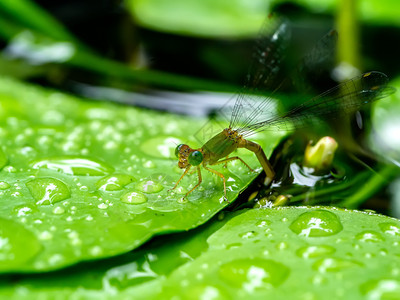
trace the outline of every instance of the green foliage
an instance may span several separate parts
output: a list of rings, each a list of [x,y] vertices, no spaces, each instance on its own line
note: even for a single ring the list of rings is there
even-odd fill
[[[170,32],[183,35],[209,37],[240,37],[253,36],[257,34],[267,14],[271,11],[271,7],[278,4],[288,2],[280,0],[236,1],[216,0],[194,0],[190,1],[180,0],[125,0],[131,13],[140,25],[154,30]],[[364,23],[369,23],[400,26],[400,21],[398,14],[400,6],[399,1],[393,0],[385,1],[384,6],[380,0],[365,0],[361,1],[355,1],[357,10],[360,14],[360,18]],[[292,2],[315,13],[325,13],[333,15],[339,10],[339,0],[297,0]]]
[[[178,0],[173,1],[163,0],[143,0],[137,1],[129,0],[125,2],[137,21],[143,26],[161,31],[173,32],[179,34],[195,36],[232,37],[248,36],[258,32],[265,18],[270,2],[263,0],[249,1],[199,0],[192,1]]]
[[[99,299],[131,298],[150,299],[208,299],[212,297],[219,299],[265,298],[278,299],[325,298],[327,294],[336,299],[364,299],[370,297],[397,299],[400,295],[400,282],[397,275],[400,267],[399,252],[396,246],[400,241],[400,222],[395,219],[365,212],[340,210],[326,207],[300,208],[290,208],[250,210],[226,215],[221,222],[217,220],[188,233],[161,237],[137,250],[101,263],[89,263],[61,272],[16,278],[17,283],[12,283],[10,278],[3,278],[0,296],[19,298],[25,295],[34,298],[45,297]]]
[[[1,127],[0,138],[4,151],[0,153],[1,171],[0,213],[3,244],[0,267],[1,271],[42,271],[60,268],[81,261],[113,256],[134,249],[155,235],[169,232],[187,230],[205,222],[229,203],[222,200],[223,192],[222,180],[203,170],[203,184],[184,201],[180,201],[182,197],[197,181],[196,175],[186,176],[175,193],[167,193],[182,173],[173,154],[175,145],[180,142],[196,145],[194,135],[208,120],[199,120],[152,112],[135,108],[101,102],[92,102],[59,93],[38,88],[5,78],[0,78]],[[217,167],[228,179],[228,198],[233,201],[238,194],[257,174],[249,172],[246,167],[238,163],[229,165],[229,169]],[[268,154],[279,140],[279,135],[269,135],[262,140]],[[243,150],[239,153],[254,169],[259,164],[251,152]]]

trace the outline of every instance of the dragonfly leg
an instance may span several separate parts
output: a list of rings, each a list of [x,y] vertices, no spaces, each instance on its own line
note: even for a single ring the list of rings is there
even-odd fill
[[[214,165],[215,165],[219,164],[224,163],[226,167],[228,165],[226,164],[230,161],[236,160],[240,160],[251,172],[255,172],[248,164],[239,157],[237,156],[234,157],[232,157],[221,160],[213,164]]]
[[[275,173],[271,164],[268,160],[261,146],[258,144],[245,139],[243,139],[241,144],[240,144],[238,148],[245,148],[254,153],[264,170],[266,174],[266,178],[264,182],[265,185],[269,185],[272,181],[275,175]]]
[[[191,167],[191,165],[189,165],[185,170],[181,177],[180,178],[175,184],[173,188],[169,189],[168,192],[173,190],[177,187],[179,183],[186,175]]]
[[[217,171],[207,167],[208,166],[203,165],[204,168],[210,172],[215,174],[220,177],[223,181],[224,189],[224,198],[227,202],[226,189],[226,182],[225,178],[223,174]],[[215,165],[214,163],[213,165]]]
[[[198,179],[198,183],[188,192],[187,192],[183,198],[184,199],[192,192],[200,185],[202,181],[202,177],[201,173],[200,166],[197,166]]]
[[[226,160],[230,158],[227,156],[226,155],[226,159],[225,159],[221,162],[225,162],[224,166],[222,167],[227,168],[228,167],[227,163],[228,161]]]

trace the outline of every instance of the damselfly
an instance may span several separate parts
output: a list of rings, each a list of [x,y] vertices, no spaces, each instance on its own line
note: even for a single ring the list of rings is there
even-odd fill
[[[309,100],[285,113],[268,115],[271,99],[266,97],[264,101],[255,102],[245,94],[238,94],[232,112],[229,126],[210,139],[200,148],[194,149],[185,144],[178,145],[174,151],[179,160],[178,166],[185,171],[172,189],[176,188],[192,167],[196,168],[198,177],[198,183],[184,195],[184,199],[202,183],[201,167],[221,178],[224,186],[224,196],[226,200],[226,180],[223,174],[209,167],[238,160],[252,171],[251,167],[238,156],[229,157],[237,148],[244,148],[254,153],[266,174],[266,184],[270,183],[274,179],[275,173],[263,150],[260,145],[247,139],[251,134],[270,129],[285,129],[302,127],[311,119],[318,117],[333,117],[339,114],[357,111],[362,106],[393,93],[396,89],[387,86],[388,78],[384,73],[373,71],[358,76],[343,83]],[[268,78],[272,75],[259,73],[255,75],[258,81]],[[279,33],[284,33],[281,26],[272,38],[277,38]],[[248,113],[249,101],[251,102],[252,111]],[[269,71],[273,72],[273,68],[269,67]]]

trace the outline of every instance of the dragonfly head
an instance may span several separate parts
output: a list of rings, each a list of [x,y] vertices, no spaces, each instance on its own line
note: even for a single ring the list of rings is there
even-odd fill
[[[193,149],[189,147],[190,146],[183,144],[179,144],[175,149],[175,154],[179,160],[178,164],[179,168],[184,169],[191,165],[192,166],[197,166],[201,164],[203,160],[203,153],[199,150]]]

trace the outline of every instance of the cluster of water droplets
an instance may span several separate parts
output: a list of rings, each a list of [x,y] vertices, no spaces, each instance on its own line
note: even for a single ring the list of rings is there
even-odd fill
[[[358,226],[352,227],[351,220],[345,212],[325,209],[304,210],[300,213],[291,214],[290,209],[281,209],[288,214],[265,210],[255,210],[244,213],[233,219],[208,239],[209,251],[192,264],[176,273],[175,283],[180,285],[181,293],[191,293],[199,298],[209,294],[228,299],[233,296],[255,295],[276,297],[286,295],[284,290],[288,291],[288,297],[293,294],[287,288],[297,290],[299,296],[312,299],[321,296],[328,291],[333,298],[344,298],[349,294],[377,299],[387,296],[400,296],[400,266],[397,248],[400,241],[400,225],[396,222],[389,222],[383,217],[377,216],[369,225],[358,218],[368,217],[367,213],[356,212],[355,221]],[[369,268],[376,268],[376,272],[368,272]],[[168,289],[162,291],[168,293]]]
[[[16,83],[11,83],[9,93],[17,96],[2,96],[0,114],[1,118],[0,131],[0,202],[2,206],[0,217],[5,223],[9,219],[13,219],[12,224],[28,232],[28,236],[37,247],[32,246],[31,254],[35,255],[39,248],[44,252],[36,263],[35,268],[45,268],[62,264],[69,254],[64,248],[61,254],[50,249],[55,244],[66,244],[71,246],[72,257],[99,256],[104,255],[103,245],[105,241],[101,239],[101,230],[92,234],[96,237],[87,239],[88,229],[96,224],[116,224],[127,221],[134,222],[135,216],[154,210],[159,206],[164,212],[171,202],[155,205],[169,197],[166,191],[174,185],[175,176],[166,176],[173,170],[177,171],[175,161],[170,160],[177,143],[182,142],[177,136],[182,135],[182,126],[168,116],[157,116],[157,118],[165,118],[165,122],[147,122],[153,117],[134,108],[122,107],[105,103],[87,103],[66,95],[52,92],[41,94],[35,88],[27,87],[10,89]],[[5,226],[0,235],[0,243],[3,247],[5,254],[0,251],[0,262],[5,263],[13,257],[14,265],[23,264],[25,258],[15,252],[19,243],[9,237],[12,226]],[[182,205],[175,199],[169,211],[176,211]],[[184,186],[175,191],[179,194],[187,193]],[[23,251],[30,252],[26,246]],[[24,92],[15,93],[18,89]]]

